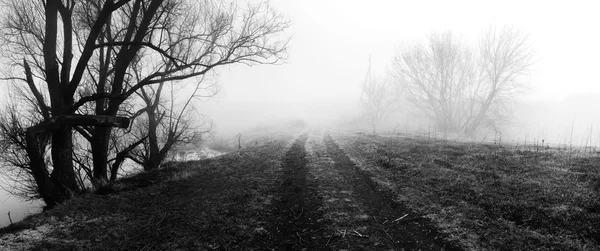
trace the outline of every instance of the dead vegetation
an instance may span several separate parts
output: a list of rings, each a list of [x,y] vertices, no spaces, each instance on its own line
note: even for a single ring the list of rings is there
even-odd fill
[[[312,132],[299,138],[291,135],[263,138],[252,146],[212,159],[174,164],[166,168],[136,175],[122,180],[116,185],[98,194],[83,195],[52,210],[39,214],[0,230],[0,250],[11,250],[299,250],[393,250],[410,249],[433,250],[595,250],[599,249],[600,201],[600,172],[598,166],[599,157],[579,155],[572,156],[555,149],[535,151],[514,147],[402,137],[388,137],[358,134],[329,135],[321,132]]]
[[[254,239],[266,235],[266,222],[269,216],[268,208],[273,197],[269,192],[280,173],[280,160],[293,137],[280,135],[277,139],[263,140],[258,145],[212,159],[175,164],[166,168],[150,172],[146,172],[123,180],[104,195],[90,194],[81,196],[42,214],[35,215],[9,227],[0,230],[0,250],[6,250],[196,250],[244,250],[255,249],[249,243]]]
[[[534,150],[489,144],[467,143],[422,139],[407,137],[389,137],[349,134],[335,138],[347,153],[366,170],[374,174],[374,178],[397,193],[400,201],[431,219],[455,240],[467,249],[476,250],[490,249],[513,250],[597,250],[600,246],[600,183],[600,158],[596,156],[571,155],[554,149]]]

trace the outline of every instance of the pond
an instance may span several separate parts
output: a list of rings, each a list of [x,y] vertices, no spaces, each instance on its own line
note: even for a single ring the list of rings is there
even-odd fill
[[[43,203],[41,200],[31,201],[24,201],[11,195],[4,190],[0,188],[0,227],[4,227],[10,224],[8,213],[10,212],[10,217],[14,223],[19,221],[32,214],[37,213],[42,211]]]

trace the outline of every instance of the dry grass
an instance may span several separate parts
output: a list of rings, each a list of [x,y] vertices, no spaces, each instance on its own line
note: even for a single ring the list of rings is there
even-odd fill
[[[397,226],[385,225],[382,217],[390,215],[391,210],[383,210],[384,215],[377,215],[376,201],[360,191],[371,191],[365,177],[373,180],[377,185],[371,194],[384,194],[413,209],[409,215],[392,217],[405,225],[424,215],[438,225],[452,241],[467,250],[599,250],[600,244],[600,157],[569,154],[555,149],[527,150],[507,146],[427,140],[403,137],[389,137],[350,134],[333,137],[352,161],[346,159],[343,152],[330,150],[331,140],[320,135],[310,138],[306,145],[307,184],[318,189],[306,194],[319,199],[318,210],[322,213],[320,230],[327,246],[348,249],[377,249],[390,248],[390,234]],[[169,164],[165,169],[139,174],[122,180],[103,195],[89,194],[78,197],[50,211],[35,215],[0,231],[0,250],[246,250],[272,249],[273,233],[273,202],[277,200],[275,191],[282,186],[284,156],[292,144],[293,135],[278,135],[254,139],[253,144],[239,151],[208,160]],[[363,187],[357,187],[359,178],[364,182]],[[294,215],[309,215],[302,210]]]
[[[212,159],[182,163],[173,163],[164,169],[140,174],[123,180],[113,188],[114,192],[103,195],[87,194],[74,199],[47,212],[32,216],[8,228],[0,229],[0,250],[191,250],[250,250],[258,248],[252,245],[252,240],[266,236],[265,223],[269,215],[268,210],[272,197],[269,193],[280,174],[281,158],[293,138],[289,135],[260,142],[239,152],[228,154]]]
[[[373,173],[378,181],[396,192],[399,200],[432,219],[454,239],[459,241],[465,248],[475,250],[598,250],[600,246],[600,157],[586,156],[573,156],[555,149],[525,150],[507,146],[446,141],[435,141],[405,137],[388,137],[350,134],[336,137],[342,148],[363,168]]]

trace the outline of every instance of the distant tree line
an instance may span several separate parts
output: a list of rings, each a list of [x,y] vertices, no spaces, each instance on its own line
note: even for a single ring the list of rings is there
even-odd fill
[[[471,136],[484,127],[494,127],[509,120],[515,100],[526,88],[526,76],[532,64],[534,51],[528,45],[527,37],[514,28],[507,27],[499,29],[491,26],[480,39],[477,47],[473,47],[450,32],[429,35],[426,43],[409,44],[402,46],[393,61],[389,75],[394,76],[388,80],[391,84],[382,85],[375,82],[380,80],[366,80],[363,89],[363,110],[378,124],[388,118],[375,115],[381,113],[389,117],[393,113],[386,111],[389,106],[383,104],[394,98],[399,102],[404,102],[403,109],[415,108],[421,114],[430,119],[439,131],[462,133]],[[387,91],[374,92],[374,86],[379,86]],[[381,98],[382,92],[391,97]],[[396,90],[402,90],[400,95]]]
[[[25,198],[42,198],[49,209],[88,188],[99,189],[111,186],[125,160],[130,159],[140,164],[147,170],[159,168],[171,149],[178,144],[199,142],[210,129],[210,125],[200,117],[194,107],[195,100],[213,96],[216,91],[210,77],[217,67],[234,64],[273,64],[285,59],[288,40],[284,32],[290,23],[265,3],[239,6],[235,3],[219,2],[207,0],[61,0],[51,1],[23,0],[9,1],[2,1],[4,12],[0,28],[3,61],[2,84],[11,84],[10,102],[0,112],[0,140],[7,151],[0,152],[0,159],[9,166],[1,169],[17,179],[12,192]]]

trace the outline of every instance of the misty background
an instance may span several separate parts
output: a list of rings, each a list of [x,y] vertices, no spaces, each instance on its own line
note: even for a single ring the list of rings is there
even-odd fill
[[[219,93],[216,97],[198,103],[196,109],[215,124],[214,138],[228,138],[256,127],[278,123],[283,120],[305,120],[309,125],[337,128],[345,123],[361,119],[360,99],[364,80],[370,65],[372,73],[383,75],[391,69],[393,60],[401,44],[424,43],[429,35],[436,32],[451,32],[471,44],[476,44],[481,34],[490,26],[513,26],[528,36],[528,42],[534,51],[533,65],[526,76],[527,90],[518,96],[512,120],[501,129],[504,142],[522,142],[526,139],[545,139],[548,144],[600,145],[600,114],[596,111],[600,103],[600,78],[597,73],[600,54],[600,17],[597,13],[599,4],[594,1],[547,2],[543,1],[344,1],[302,1],[274,0],[269,3],[292,21],[288,32],[292,37],[286,62],[278,65],[259,65],[250,67],[242,64],[220,68],[212,79],[218,84]],[[0,191],[0,226],[7,224],[7,211],[13,212],[13,220],[18,220],[31,211],[39,211],[39,204],[22,203]],[[388,128],[394,128],[399,124],[413,129],[429,127],[427,123],[395,119]],[[6,85],[0,85],[0,92],[6,92]],[[363,125],[362,130],[368,131],[368,125]]]
[[[594,11],[598,5],[595,1],[575,1],[569,4],[539,1],[422,1],[416,2],[394,1],[271,1],[275,8],[289,16],[292,22],[291,30],[292,39],[287,62],[281,65],[263,65],[251,67],[240,65],[220,70],[218,79],[220,92],[217,98],[203,104],[201,110],[216,123],[217,134],[234,134],[252,126],[283,118],[302,118],[311,124],[328,125],[361,116],[359,102],[362,84],[369,66],[369,56],[372,62],[372,71],[381,75],[388,71],[400,45],[408,43],[424,42],[431,33],[449,31],[474,45],[488,26],[513,26],[528,36],[528,41],[534,52],[533,64],[527,76],[527,91],[517,97],[513,121],[503,129],[504,138],[513,140],[546,137],[549,143],[562,143],[573,125],[573,142],[580,143],[582,139],[589,136],[591,127],[596,140],[600,132],[600,117],[593,109],[600,104],[600,90],[597,60],[600,56],[598,24],[600,20]]]

